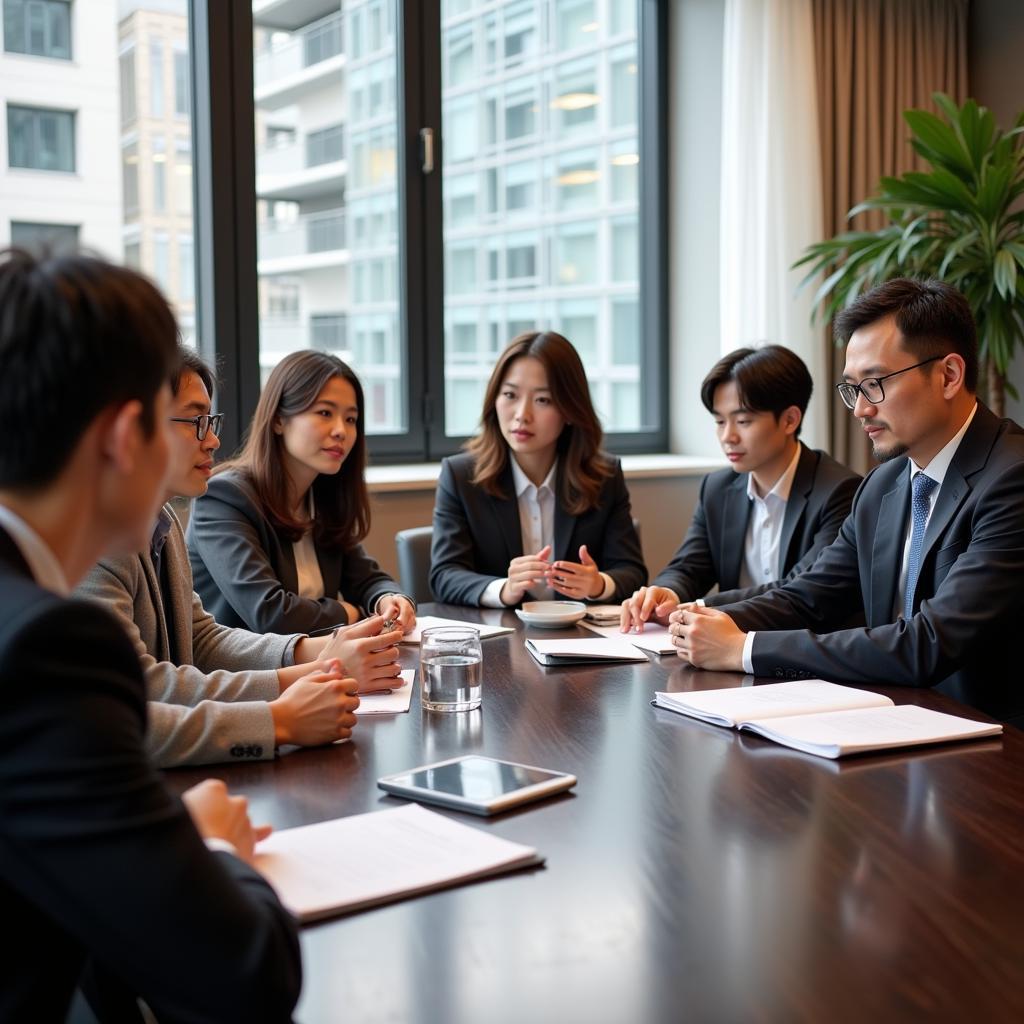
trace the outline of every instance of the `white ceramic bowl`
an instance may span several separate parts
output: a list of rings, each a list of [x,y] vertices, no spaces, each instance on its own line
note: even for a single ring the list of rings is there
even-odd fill
[[[524,603],[523,607],[516,610],[517,616],[528,625],[544,628],[557,628],[571,625],[581,620],[586,614],[587,606],[581,602],[567,601],[534,601]]]

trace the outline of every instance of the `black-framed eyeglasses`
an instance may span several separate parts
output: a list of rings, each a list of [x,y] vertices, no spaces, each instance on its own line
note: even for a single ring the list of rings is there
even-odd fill
[[[857,401],[858,394],[863,395],[867,402],[872,405],[877,405],[884,401],[885,395],[882,382],[890,378],[940,359],[946,356],[935,356],[920,362],[880,377],[870,377],[862,380],[857,384],[844,382],[834,385],[845,405],[850,409],[854,409]]]
[[[223,421],[224,414],[205,414],[189,418],[182,418],[172,417],[171,422],[192,424],[195,429],[197,440],[201,441],[205,439],[209,431],[219,438]]]

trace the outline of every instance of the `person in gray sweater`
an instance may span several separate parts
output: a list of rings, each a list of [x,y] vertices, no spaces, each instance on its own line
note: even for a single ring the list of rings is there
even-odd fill
[[[396,643],[401,631],[380,634],[383,621],[378,615],[330,637],[264,634],[218,625],[193,590],[191,570],[182,527],[169,503],[161,509],[149,549],[140,554],[102,559],[78,586],[79,594],[102,603],[121,620],[139,654],[146,677],[149,724],[146,743],[155,762],[161,767],[272,758],[276,748],[284,744],[317,745],[349,737],[355,723],[356,692],[388,688],[398,674]],[[220,417],[211,413],[212,373],[193,351],[185,349],[171,407],[175,428],[167,495],[193,497],[204,492],[219,442]]]

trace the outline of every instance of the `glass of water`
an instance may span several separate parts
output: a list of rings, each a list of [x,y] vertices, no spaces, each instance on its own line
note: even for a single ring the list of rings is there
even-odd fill
[[[420,647],[421,701],[423,708],[435,711],[471,711],[481,706],[482,658],[479,631],[471,626],[443,626],[423,630]]]

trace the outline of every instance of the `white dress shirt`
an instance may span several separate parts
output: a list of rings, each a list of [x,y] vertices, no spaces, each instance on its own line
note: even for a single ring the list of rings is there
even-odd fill
[[[522,548],[525,555],[535,553],[550,545],[554,553],[554,530],[556,501],[555,484],[558,464],[557,459],[539,487],[533,484],[512,455],[510,462],[520,521]],[[480,598],[481,606],[500,608],[506,607],[500,596],[504,585],[508,582],[507,577],[493,580],[487,587]],[[536,584],[527,591],[526,597],[532,600],[546,600],[559,599],[563,597],[551,588],[542,584]],[[606,600],[614,593],[615,583],[607,574],[602,572],[601,576],[605,584],[604,589],[596,600]]]
[[[923,471],[940,485],[929,494],[929,520],[945,476],[959,446],[976,413],[978,406],[976,402],[969,415],[959,430],[931,461],[924,467],[918,466],[913,460],[908,458],[908,471],[911,484],[916,473]],[[905,529],[906,534],[893,612],[894,621],[903,613],[908,560],[912,533],[913,514],[911,506],[908,513]],[[746,634],[742,656],[744,672],[753,673],[753,654],[752,649],[757,630]]]
[[[783,522],[788,501],[801,453],[801,447],[798,442],[793,458],[767,494],[762,497],[752,474],[748,476],[747,497],[753,503],[745,537],[744,557],[737,586],[744,589],[769,583],[780,578],[782,561],[780,547]]]

